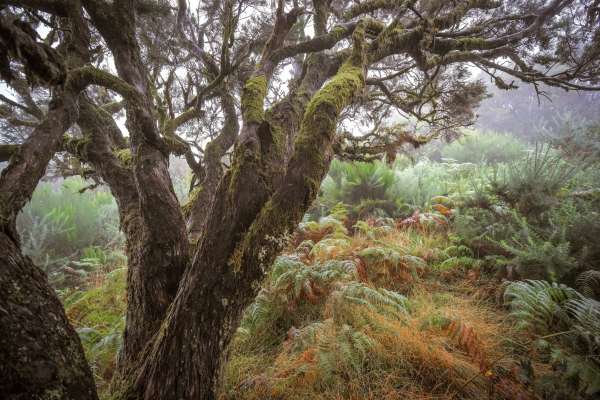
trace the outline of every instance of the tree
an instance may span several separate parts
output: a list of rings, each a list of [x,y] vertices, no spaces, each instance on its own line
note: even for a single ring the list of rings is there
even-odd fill
[[[186,1],[114,0],[3,0],[0,18],[0,73],[13,97],[2,94],[1,117],[8,134],[0,153],[9,163],[0,176],[0,289],[0,390],[11,398],[97,398],[79,341],[45,278],[20,249],[14,220],[49,166],[106,182],[118,202],[121,227],[127,239],[128,273],[128,307],[124,341],[112,390],[116,399],[214,399],[218,388],[219,372],[243,311],[256,295],[262,277],[314,199],[332,158],[369,159],[390,155],[405,144],[417,146],[434,136],[455,134],[456,129],[472,123],[476,106],[485,94],[482,83],[471,80],[468,64],[488,72],[500,87],[510,86],[496,73],[501,72],[534,85],[541,83],[570,90],[597,90],[600,45],[599,2],[581,0],[523,1],[459,0],[452,2],[429,0],[312,1],[276,2],[272,8],[257,0],[202,1],[191,12]],[[194,175],[190,201],[180,207],[167,170],[170,155],[185,157]],[[415,134],[405,125],[385,125],[388,117],[397,113],[427,128],[427,134]],[[123,108],[128,137],[118,127]],[[347,134],[365,125],[367,132]]]

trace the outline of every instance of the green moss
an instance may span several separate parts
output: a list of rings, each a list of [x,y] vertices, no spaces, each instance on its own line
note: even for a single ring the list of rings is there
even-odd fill
[[[132,155],[131,150],[127,148],[128,149],[121,149],[114,152],[115,155],[119,160],[125,167],[130,167],[132,164]]]
[[[204,188],[200,185],[196,187],[195,187],[189,194],[188,198],[186,202],[182,207],[182,212],[184,216],[186,219],[190,217],[192,209],[194,204],[197,200],[199,196],[202,192]]]
[[[265,75],[258,75],[247,80],[244,86],[242,96],[242,108],[244,120],[247,123],[261,123],[264,117],[264,102],[267,92],[267,80]]]
[[[304,118],[304,123],[309,122],[310,118],[315,119],[318,109],[326,104],[332,106],[334,113],[333,118],[326,118],[330,122],[335,124],[338,115],[341,111],[349,102],[354,95],[364,84],[364,76],[362,67],[358,67],[349,62],[345,62],[340,68],[337,74],[331,79],[329,83],[313,96],[307,107]]]
[[[485,49],[486,45],[486,40],[482,38],[462,38],[457,41],[458,43],[458,48],[461,50],[470,50]]]
[[[74,138],[67,135],[64,135],[63,139],[64,143],[64,147],[66,148],[68,152],[72,154],[78,158],[85,159],[86,157],[86,149],[87,145],[91,142],[91,138],[88,136],[81,138]]]
[[[342,26],[335,26],[329,33],[334,36],[336,40],[341,40],[346,35],[347,29]]]

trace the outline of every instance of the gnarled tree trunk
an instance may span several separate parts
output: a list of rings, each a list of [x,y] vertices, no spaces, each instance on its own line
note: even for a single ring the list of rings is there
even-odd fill
[[[55,100],[45,120],[11,159],[9,165],[0,175],[0,294],[0,384],[0,393],[8,399],[50,399],[55,398],[78,399],[97,399],[93,377],[84,355],[79,337],[67,320],[63,307],[46,276],[29,258],[21,254],[15,223],[17,214],[29,199],[42,176],[51,157],[61,146],[63,134],[74,121],[77,115],[76,93],[65,93]]]
[[[49,286],[46,275],[27,257],[22,255],[18,245],[5,233],[0,231],[0,313],[0,393],[4,400],[55,399],[91,400],[97,399],[93,377],[84,355],[81,343],[77,334],[67,320],[64,309],[53,288]]]
[[[130,399],[176,399],[183,398],[207,400],[215,399],[225,351],[238,325],[243,311],[255,296],[265,272],[285,243],[285,238],[294,228],[317,195],[319,185],[329,166],[332,144],[338,117],[343,109],[364,85],[364,51],[362,44],[364,31],[357,28],[354,54],[344,63],[336,75],[316,94],[308,104],[285,176],[269,198],[262,199],[262,204],[257,203],[257,197],[243,190],[232,193],[235,177],[241,171],[231,170],[219,185],[215,201],[192,265],[182,281],[180,289],[159,334],[145,356],[144,363],[126,397]],[[258,206],[257,212],[248,207],[248,203]],[[237,152],[237,157],[246,157]]]

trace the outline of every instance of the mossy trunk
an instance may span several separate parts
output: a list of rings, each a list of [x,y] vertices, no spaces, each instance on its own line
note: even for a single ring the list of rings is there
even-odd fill
[[[68,321],[63,306],[48,282],[45,274],[27,257],[22,255],[18,246],[7,234],[0,232],[0,313],[0,397],[7,400],[24,400],[33,399],[50,400],[59,399],[82,400],[97,400],[93,376],[85,358],[82,346],[77,334]]]
[[[306,109],[300,131],[295,141],[295,149],[280,185],[263,178],[271,165],[261,157],[251,160],[253,165],[262,166],[262,170],[245,173],[239,170],[248,157],[243,141],[236,150],[234,165],[218,186],[216,197],[225,201],[214,201],[205,230],[197,249],[192,266],[188,270],[158,335],[146,350],[144,361],[123,398],[132,399],[188,399],[211,400],[215,399],[226,350],[238,326],[243,311],[255,297],[265,273],[284,244],[286,238],[315,198],[320,184],[329,166],[333,138],[340,113],[364,85],[362,57],[353,55],[340,69],[334,78],[313,96]],[[271,147],[275,141],[264,138],[264,123],[257,128],[260,149],[266,160],[273,160]],[[258,182],[248,180],[254,177],[262,180]],[[269,197],[261,195],[273,191]]]
[[[113,54],[116,68],[120,78],[139,92],[134,101],[127,101],[125,109],[127,116],[126,124],[131,140],[131,166],[140,214],[125,212],[122,216],[123,228],[127,237],[129,263],[127,283],[128,301],[126,327],[118,374],[126,378],[129,370],[139,363],[139,357],[146,344],[157,332],[169,306],[173,301],[183,273],[189,262],[189,249],[185,221],[168,172],[169,150],[159,131],[149,83],[149,75],[142,57],[136,35],[136,1],[124,0],[104,8],[100,3],[86,2],[86,7]],[[131,227],[125,223],[133,220],[137,221]]]

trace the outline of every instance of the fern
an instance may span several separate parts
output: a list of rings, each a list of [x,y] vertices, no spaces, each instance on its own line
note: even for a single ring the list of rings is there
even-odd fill
[[[573,289],[563,285],[541,281],[513,282],[506,289],[505,296],[512,309],[511,315],[518,320],[523,327],[530,327],[545,336],[537,341],[538,348],[549,352],[551,362],[560,375],[550,378],[548,392],[562,393],[575,390],[587,396],[600,394],[600,303],[592,299],[583,296]],[[553,340],[558,343],[555,345],[546,339]],[[563,387],[570,384],[571,389]]]
[[[355,326],[360,326],[369,325],[373,327],[378,327],[372,315],[381,315],[391,319],[400,320],[408,313],[409,305],[407,298],[401,294],[381,288],[377,289],[358,282],[350,282],[339,289],[331,293],[327,306],[327,315],[332,317],[339,324],[346,323]]]
[[[503,249],[512,255],[511,262],[515,264],[520,275],[525,278],[546,279],[553,281],[560,281],[574,271],[577,267],[577,262],[570,254],[570,244],[565,239],[565,229],[560,229],[553,231],[549,238],[545,238],[532,227],[525,218],[515,213],[512,215],[518,226],[510,241],[504,240],[499,243]]]
[[[574,348],[579,348],[580,352],[586,354],[593,355],[596,363],[600,366],[600,302],[589,298],[579,298],[570,300],[566,302],[565,307],[572,319],[572,326],[574,339],[571,344]]]
[[[334,237],[346,237],[348,232],[342,221],[330,215],[330,216],[323,217],[318,221],[310,221],[301,223],[298,227],[294,240],[296,245],[306,240],[310,240],[317,243],[324,238],[333,236]]]
[[[600,300],[600,271],[596,270],[589,270],[579,274],[576,279],[575,284],[578,290],[585,296],[596,300]]]
[[[317,374],[317,380],[326,385],[334,382],[334,378],[339,376],[347,379],[351,377],[360,375],[363,371],[370,354],[376,343],[368,334],[347,324],[337,325],[330,319],[323,322],[318,322],[311,324],[296,332],[285,344],[288,356],[295,355],[296,362],[293,369],[281,371],[279,375],[297,377],[309,375],[311,371]]]
[[[465,256],[459,257],[451,257],[445,260],[437,266],[437,269],[443,271],[452,269],[457,268],[470,269],[479,267],[482,263],[481,260],[475,259],[471,257]]]
[[[268,279],[252,304],[246,309],[238,332],[246,339],[262,341],[260,339],[271,340],[275,336],[280,335],[292,325],[296,316],[294,312],[298,309],[298,318],[304,318],[311,313],[310,307],[325,300],[325,295],[331,291],[336,284],[354,279],[356,275],[356,264],[351,261],[329,261],[324,263],[312,265],[306,265],[297,258],[292,256],[280,256],[276,260],[272,268]]]
[[[516,282],[509,285],[506,289],[504,296],[505,302],[511,307],[511,314],[518,322],[521,327],[531,327],[543,333],[550,333],[562,328],[568,328],[569,322],[569,318],[564,307],[563,307],[568,300],[577,299],[582,296],[574,290],[564,285],[555,283],[549,283],[545,281],[527,280],[529,281]]]
[[[578,391],[587,398],[595,398],[600,392],[600,369],[597,363],[595,363],[588,357],[566,352],[558,348],[554,348],[550,354],[551,362],[558,371],[560,375],[555,378],[559,381],[562,386],[566,383],[571,385],[577,391]],[[573,396],[573,391],[568,395]]]
[[[358,255],[366,269],[366,278],[377,283],[388,283],[395,280],[403,282],[417,280],[420,271],[427,267],[426,262],[421,258],[411,255],[403,255],[396,250],[384,247],[369,247],[359,252]]]
[[[551,146],[537,143],[535,149],[522,160],[508,164],[506,168],[490,177],[490,184],[492,191],[512,206],[518,209],[522,214],[536,218],[558,203],[556,195],[575,174],[578,170],[578,166],[567,164],[560,155],[553,152]]]
[[[478,364],[481,372],[485,373],[491,368],[483,345],[479,337],[472,327],[466,324],[465,322],[457,320],[453,320],[446,326],[446,331],[449,337],[456,341],[461,348]]]
[[[301,329],[292,328],[288,333],[288,339],[284,346],[288,355],[295,355],[294,371],[284,370],[280,375],[296,377],[305,376],[316,373],[320,381],[325,384],[332,383],[336,377],[347,379],[362,373],[367,363],[373,348],[378,345],[371,332],[389,328],[380,322],[380,319],[402,320],[408,312],[408,300],[400,294],[383,289],[377,289],[355,282],[350,282],[339,287],[330,294],[326,306],[325,321],[309,324]]]

